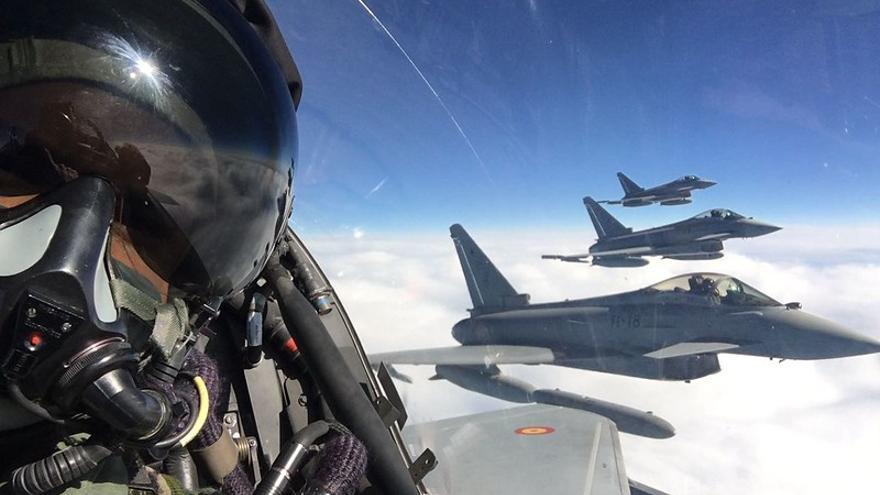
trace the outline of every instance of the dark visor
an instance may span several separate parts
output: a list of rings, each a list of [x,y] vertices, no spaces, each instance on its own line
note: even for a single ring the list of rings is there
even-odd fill
[[[223,26],[211,21],[198,4],[182,2],[121,2],[72,1],[56,5],[51,16],[32,14],[0,20],[0,66],[12,67],[12,72],[0,72],[0,197],[43,193],[81,176],[95,175],[111,180],[118,194],[117,220],[125,226],[140,256],[175,288],[207,297],[227,295],[252,280],[263,266],[289,213],[296,143],[294,111],[286,84],[253,32],[235,25]],[[18,19],[42,19],[40,26]],[[23,1],[21,9],[38,9]]]

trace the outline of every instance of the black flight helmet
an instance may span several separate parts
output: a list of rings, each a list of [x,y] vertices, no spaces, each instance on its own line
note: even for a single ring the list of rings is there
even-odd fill
[[[132,312],[120,311],[120,293],[112,287],[118,275],[128,273],[130,284],[152,290],[162,302],[185,300],[198,309],[240,291],[258,276],[286,225],[291,209],[294,165],[297,149],[295,107],[300,91],[299,75],[263,0],[68,0],[61,2],[0,0],[0,165],[0,368],[5,379],[20,383],[31,398],[45,395],[58,373],[58,387],[77,369],[77,359],[92,367],[101,355],[90,359],[84,350],[130,342]]]
[[[0,194],[8,207],[36,195],[44,195],[82,177],[98,177],[110,183],[116,192],[115,234],[128,237],[122,241],[174,290],[206,298],[226,296],[241,289],[258,275],[290,215],[293,168],[297,148],[295,111],[289,85],[261,34],[230,1],[160,0],[149,1],[91,0],[56,2],[6,1],[0,21]],[[264,14],[253,9],[257,23]]]

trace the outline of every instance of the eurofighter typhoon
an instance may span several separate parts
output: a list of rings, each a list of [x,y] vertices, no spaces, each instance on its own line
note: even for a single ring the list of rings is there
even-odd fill
[[[709,188],[717,183],[694,175],[687,175],[661,185],[646,189],[641,187],[620,171],[617,175],[625,195],[619,200],[609,200],[599,201],[600,203],[619,204],[625,207],[634,207],[645,206],[657,203],[665,206],[670,205],[681,205],[691,203],[691,191]]]
[[[543,259],[556,259],[567,262],[577,262],[608,267],[639,267],[649,263],[644,257],[653,256],[679,260],[706,260],[722,258],[723,241],[728,239],[757,237],[777,231],[782,228],[749,218],[727,209],[712,209],[685,220],[658,227],[635,231],[621,223],[590,197],[585,197],[583,201],[599,238],[589,249],[589,253],[566,255],[551,254],[542,256]]]
[[[734,277],[716,273],[692,273],[671,278],[648,287],[624,293],[558,302],[530,304],[528,294],[518,293],[462,227],[454,224],[450,229],[473,305],[471,316],[456,323],[451,333],[461,346],[390,352],[371,356],[371,363],[435,365],[438,376],[465,388],[515,402],[541,402],[594,411],[612,419],[623,417],[639,424],[630,431],[646,436],[663,437],[672,435],[672,427],[659,418],[652,419],[623,406],[580,403],[574,395],[558,391],[535,391],[530,385],[499,374],[498,364],[554,365],[650,379],[687,381],[720,372],[719,353],[806,360],[837,358],[880,352],[880,342],[853,332],[833,322],[802,311],[799,303],[782,304]]]

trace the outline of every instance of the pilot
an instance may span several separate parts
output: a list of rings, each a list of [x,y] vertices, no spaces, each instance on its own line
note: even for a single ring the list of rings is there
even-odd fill
[[[297,148],[295,108],[300,96],[300,77],[263,0],[152,1],[78,0],[51,3],[3,0],[0,21],[0,233],[0,483],[0,493],[54,493],[73,482],[67,493],[182,493],[188,466],[178,448],[188,436],[195,449],[230,449],[214,409],[194,398],[218,399],[223,383],[211,358],[193,348],[223,299],[240,292],[258,276],[287,225],[291,209],[293,168]],[[214,489],[233,494],[249,493],[254,488],[237,463],[237,452],[209,470]],[[150,453],[159,467],[147,469],[144,451]]]
[[[691,293],[695,295],[706,295],[706,279],[702,275],[698,274],[692,276],[688,279],[688,283],[689,287]]]
[[[710,302],[718,303],[720,301],[713,280],[700,274],[692,275],[688,280],[689,288],[691,294],[708,298]]]

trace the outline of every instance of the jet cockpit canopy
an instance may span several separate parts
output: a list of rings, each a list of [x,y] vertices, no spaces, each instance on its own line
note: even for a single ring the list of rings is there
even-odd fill
[[[694,219],[711,218],[718,218],[726,220],[733,220],[746,218],[744,216],[737,213],[731,210],[718,208],[719,209],[714,209],[703,212],[693,217]]]
[[[679,181],[695,181],[699,179],[697,176],[693,175],[687,175],[680,178]]]
[[[714,302],[725,305],[746,306],[782,306],[779,302],[773,299],[738,279],[727,275],[715,273],[692,273],[671,278],[650,286],[645,290],[653,292],[678,293],[709,297]]]

